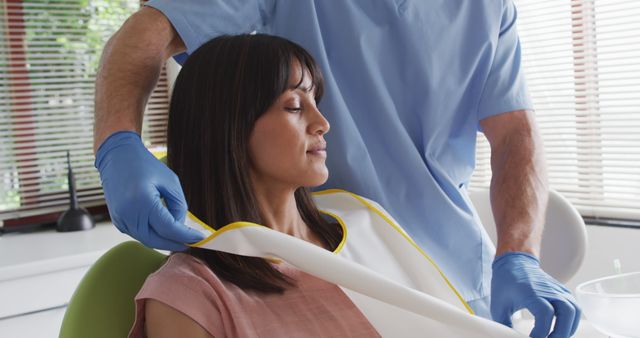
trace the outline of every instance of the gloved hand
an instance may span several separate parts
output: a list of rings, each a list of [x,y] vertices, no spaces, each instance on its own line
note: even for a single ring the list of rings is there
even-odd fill
[[[541,269],[537,258],[530,254],[522,252],[508,252],[496,257],[492,265],[493,273],[491,288],[491,313],[494,321],[501,323],[512,328],[511,316],[514,312],[524,308],[528,309],[535,318],[535,325],[529,336],[536,338],[546,337],[551,330],[552,320],[556,316],[556,321],[553,331],[549,337],[556,338],[569,337],[575,333],[580,320],[581,311],[578,307],[574,298],[568,289]]]
[[[180,251],[188,247],[182,243],[194,243],[203,239],[203,235],[183,225],[188,207],[178,177],[165,165],[157,159],[146,149],[137,133],[129,131],[120,131],[112,134],[102,143],[96,154],[95,167],[99,170],[105,196],[112,222],[122,232],[128,234],[149,247],[165,250]],[[162,204],[161,196],[165,201],[167,208]]]

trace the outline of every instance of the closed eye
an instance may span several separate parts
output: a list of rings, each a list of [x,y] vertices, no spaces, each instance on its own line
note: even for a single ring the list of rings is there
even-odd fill
[[[292,112],[300,112],[302,110],[301,107],[286,107],[285,110]]]

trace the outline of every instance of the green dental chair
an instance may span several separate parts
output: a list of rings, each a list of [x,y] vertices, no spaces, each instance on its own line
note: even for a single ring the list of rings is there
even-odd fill
[[[97,260],[80,282],[70,301],[63,320],[59,336],[61,338],[112,338],[127,337],[129,331],[133,324],[135,313],[134,298],[148,275],[157,270],[164,262],[167,256],[159,252],[148,248],[136,241],[128,241],[115,246]]]

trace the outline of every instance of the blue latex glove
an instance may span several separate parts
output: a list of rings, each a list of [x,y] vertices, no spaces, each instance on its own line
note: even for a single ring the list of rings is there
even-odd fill
[[[522,252],[508,252],[496,257],[492,265],[493,271],[491,290],[491,313],[494,321],[501,323],[512,328],[511,317],[513,313],[526,307],[535,318],[535,325],[529,337],[540,338],[548,336],[554,338],[569,337],[574,334],[580,321],[581,311],[576,304],[576,301],[568,289],[541,269],[537,258],[530,254]],[[554,316],[557,318],[553,331],[549,334]]]
[[[149,247],[164,250],[181,251],[188,247],[182,243],[194,243],[204,238],[202,234],[185,226],[184,221],[188,207],[177,175],[150,153],[143,144],[139,134],[129,131],[120,131],[112,134],[102,143],[96,154],[95,166],[99,170],[105,197],[112,221],[121,232],[128,234]],[[161,197],[163,197],[167,207],[163,205]]]

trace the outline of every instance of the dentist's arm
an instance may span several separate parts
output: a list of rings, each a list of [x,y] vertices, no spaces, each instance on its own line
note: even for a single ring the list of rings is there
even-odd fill
[[[97,76],[95,102],[94,153],[106,138],[114,132],[125,130],[141,133],[143,113],[146,103],[157,81],[164,63],[171,56],[185,50],[184,44],[168,20],[161,12],[149,7],[143,7],[137,12],[130,16],[122,26],[109,40],[104,48]]]
[[[491,190],[491,199],[492,209],[497,228],[498,239],[496,256],[509,252],[520,251],[539,256],[541,237],[548,194],[546,167],[544,157],[543,148],[532,113],[522,110],[497,115],[486,118],[480,121],[483,131],[491,146],[491,167],[492,171]]]
[[[568,337],[575,333],[580,319],[580,310],[569,290],[542,270],[538,260],[546,206],[548,198],[547,176],[542,144],[532,112],[516,111],[489,117],[479,121],[491,147],[491,165],[493,174],[491,184],[491,202],[498,235],[496,258],[493,264],[491,311],[494,320],[508,326],[512,326],[511,315],[519,309],[526,308],[535,316],[535,326],[531,333],[531,337],[546,337],[551,330],[551,337]],[[556,323],[552,331],[551,324],[555,315]]]
[[[144,7],[130,17],[110,39],[104,49],[96,80],[95,104],[94,151],[96,155],[95,165],[99,172],[112,221],[119,230],[130,235],[150,247],[168,250],[182,250],[187,247],[181,243],[191,243],[199,240],[203,237],[182,224],[187,210],[187,205],[177,176],[146,149],[140,138],[144,108],[157,80],[165,60],[172,55],[185,49],[183,42],[164,15],[155,9]],[[167,208],[162,204],[161,196],[165,201]]]

